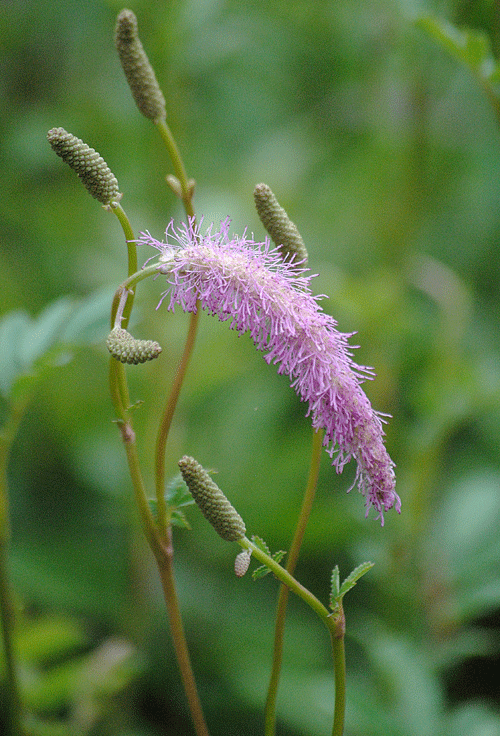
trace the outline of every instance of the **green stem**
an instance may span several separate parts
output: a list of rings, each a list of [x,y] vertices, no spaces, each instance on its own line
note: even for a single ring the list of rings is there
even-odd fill
[[[124,366],[113,358],[110,358],[110,388],[114,406],[117,413],[135,496],[145,535],[156,560],[162,584],[166,606],[178,663],[184,688],[197,736],[209,736],[205,723],[191,665],[176,592],[173,571],[173,551],[170,527],[162,534],[151,512],[141,474],[134,433],[128,410],[128,393]]]
[[[276,617],[272,667],[265,709],[265,725],[264,730],[265,736],[274,736],[276,729],[276,713],[277,695],[282,662],[286,612],[289,593],[289,588],[285,585],[281,585],[279,590]],[[313,431],[313,442],[309,475],[293,540],[287,558],[286,570],[293,576],[295,570],[306,527],[310,516],[317,486],[322,448],[323,430]]]
[[[161,560],[157,558],[158,565],[175,651],[181,674],[184,689],[197,736],[209,736],[192,668],[177,595],[173,567],[173,550],[171,526],[167,531],[168,545],[163,549],[164,553]]]
[[[308,590],[303,586],[283,567],[244,536],[237,541],[243,549],[250,549],[255,557],[270,569],[278,579],[315,611],[325,625],[329,632],[332,644],[332,650],[334,662],[335,692],[334,718],[332,736],[342,736],[343,732],[345,715],[345,658],[344,649],[345,619],[341,601],[335,614],[329,613],[325,606]]]
[[[164,119],[154,122],[167,149],[173,165],[176,177],[179,181],[181,188],[181,198],[188,218],[194,218],[194,211],[192,203],[193,192],[188,180],[184,164],[175,140],[169,127]]]
[[[303,600],[321,619],[329,631],[335,633],[335,624],[332,617],[325,606],[306,588],[300,583],[284,568],[271,557],[264,552],[245,536],[237,540],[241,547],[252,551],[252,555],[263,564],[267,566],[275,576],[293,592]]]
[[[163,414],[159,427],[156,444],[155,463],[155,478],[159,528],[163,531],[167,529],[169,522],[165,496],[165,465],[166,445],[173,417],[191,355],[194,347],[199,317],[199,309],[195,312],[191,313],[189,327],[184,350],[177,368],[176,374]]]
[[[155,468],[157,506],[157,521],[152,515],[141,474],[134,433],[128,409],[130,404],[126,375],[123,365],[111,357],[110,370],[110,386],[113,403],[118,416],[136,501],[146,537],[156,560],[163,590],[174,647],[189,708],[197,736],[209,736],[192,668],[180,611],[173,569],[173,550],[171,529],[168,524],[166,503],[164,496],[165,458],[165,447],[173,415],[194,344],[199,312],[192,314],[186,344],[160,426],[158,435]],[[126,327],[133,303],[133,287],[142,280],[158,273],[158,263],[137,272],[137,259],[135,243],[130,247],[133,234],[123,211],[118,206],[114,211],[123,226],[129,248],[128,277],[114,294],[111,323],[113,327],[121,296],[127,291],[127,300],[121,324]]]
[[[3,646],[6,674],[7,718],[7,736],[18,736],[22,733],[21,722],[21,708],[20,691],[13,646],[13,638],[14,618],[13,603],[7,567],[7,544],[1,540],[0,545],[0,615]]]
[[[332,636],[332,646],[334,665],[335,693],[334,719],[333,723],[332,736],[343,736],[345,716],[346,698],[346,675],[345,652],[345,618],[341,601],[339,603],[339,611],[335,617],[336,631]]]
[[[23,732],[21,721],[22,717],[22,709],[19,683],[13,646],[14,612],[14,602],[8,574],[8,549],[10,538],[9,506],[7,469],[10,450],[28,402],[27,398],[11,406],[10,414],[4,426],[0,432],[0,625],[5,664],[6,682],[6,704],[8,732],[8,736],[20,736]]]
[[[119,203],[114,203],[111,208],[113,212],[117,217],[123,230],[126,240],[128,259],[128,276],[130,277],[138,271],[137,248],[133,231],[128,217]],[[120,326],[126,330],[133,305],[134,297],[134,293],[131,292],[127,301],[123,314],[123,318]],[[115,317],[112,312],[112,319]]]
[[[136,501],[145,535],[156,558],[161,557],[163,544],[148,502],[146,491],[140,468],[135,435],[131,419],[129,415],[130,402],[124,366],[114,358],[110,357],[110,389],[112,401],[118,418],[117,422],[120,429],[125,450]]]

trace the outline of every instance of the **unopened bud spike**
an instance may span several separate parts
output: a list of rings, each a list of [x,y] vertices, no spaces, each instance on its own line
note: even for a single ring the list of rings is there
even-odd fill
[[[222,538],[229,542],[236,541],[244,537],[246,529],[243,520],[204,468],[192,457],[184,456],[178,463],[182,475],[193,497],[203,514]]]
[[[119,192],[118,182],[106,163],[99,153],[78,138],[61,127],[52,129],[47,133],[47,138],[53,150],[75,171],[90,194],[104,205],[109,205],[113,202],[120,200],[122,196]]]
[[[123,363],[132,364],[144,363],[158,357],[162,350],[160,345],[156,341],[135,339],[127,330],[119,327],[114,327],[108,337],[106,343],[108,350],[113,357]]]
[[[153,69],[148,59],[138,35],[138,26],[135,14],[131,10],[125,9],[118,14],[115,31],[115,43],[123,70],[137,106],[143,115],[154,122],[166,119],[166,106],[164,97],[158,83]]]
[[[286,212],[281,206],[270,188],[265,184],[256,184],[254,191],[254,199],[259,218],[275,244],[280,250],[283,260],[293,262],[305,266],[307,262],[308,254],[303,240],[295,224],[291,221]]]

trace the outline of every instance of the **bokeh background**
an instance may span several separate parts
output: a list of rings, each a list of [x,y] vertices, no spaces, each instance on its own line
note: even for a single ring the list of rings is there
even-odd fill
[[[388,512],[384,528],[364,514],[363,499],[352,490],[353,467],[337,477],[325,452],[316,501],[296,576],[326,603],[332,566],[338,563],[343,575],[368,558],[376,565],[346,598],[348,694],[346,735],[354,736],[500,735],[498,672],[500,664],[500,415],[499,411],[500,133],[494,110],[473,74],[414,24],[423,12],[487,32],[494,51],[500,46],[500,21],[494,0],[423,2],[383,0],[190,0],[166,2],[131,1],[143,41],[167,99],[168,119],[197,188],[194,205],[207,224],[230,216],[234,231],[265,235],[253,208],[252,189],[260,180],[268,183],[301,231],[309,251],[315,291],[330,296],[322,304],[345,332],[356,331],[356,361],[374,367],[378,377],[365,388],[376,409],[394,415],[387,426],[387,446],[395,462],[403,513]],[[106,338],[110,296],[126,273],[126,253],[118,221],[88,196],[74,174],[54,155],[44,137],[51,127],[63,126],[99,151],[119,179],[123,205],[137,233],[145,229],[160,238],[170,218],[182,219],[182,209],[164,182],[171,167],[156,130],[135,108],[112,43],[115,18],[122,5],[110,0],[4,0],[0,8],[0,289],[2,314],[24,309],[32,318],[62,296],[82,300],[94,313],[94,333],[83,335],[71,362],[45,373],[34,391],[12,449],[8,475],[12,535],[8,562],[17,602],[16,644],[28,706],[47,722],[72,724],[69,733],[119,736],[187,735],[193,733],[179,681],[155,567],[138,527],[123,452],[107,390]],[[204,314],[193,359],[168,446],[167,469],[174,475],[178,458],[186,452],[217,472],[217,481],[245,519],[248,531],[264,537],[272,550],[288,548],[307,476],[312,433],[303,403],[243,337]],[[194,507],[188,510],[192,531],[175,531],[176,576],[195,671],[212,736],[252,736],[262,732],[277,587],[273,578],[236,580],[232,568],[237,548],[220,540]],[[301,601],[291,599],[279,707],[279,736],[320,736],[331,731],[333,682],[327,632]],[[158,339],[164,350],[158,362],[129,369],[132,397],[143,401],[135,420],[145,475],[151,486],[155,430],[185,336],[187,317],[155,308],[163,287],[159,281],[140,284],[133,334]]]

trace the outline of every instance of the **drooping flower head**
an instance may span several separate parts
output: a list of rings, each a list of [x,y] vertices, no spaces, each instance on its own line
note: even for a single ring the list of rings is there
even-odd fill
[[[195,312],[199,306],[222,321],[229,321],[238,334],[249,332],[257,349],[263,351],[265,360],[278,366],[278,373],[287,374],[295,391],[307,405],[314,429],[324,428],[324,443],[339,474],[353,457],[357,462],[356,483],[366,499],[366,515],[373,505],[383,525],[384,513],[394,506],[400,511],[401,502],[395,490],[394,465],[383,443],[384,434],[381,416],[374,411],[360,384],[374,375],[372,371],[353,362],[348,341],[351,335],[338,332],[336,321],[322,310],[318,302],[321,297],[311,295],[309,269],[301,269],[283,260],[278,249],[270,247],[269,241],[255,242],[244,235],[230,237],[228,218],[215,233],[212,225],[205,234],[192,222],[176,230],[172,221],[167,228],[165,242],[156,241],[148,232],[142,233],[137,243],[154,246],[161,253],[159,271],[167,275],[168,287],[161,300],[169,299],[168,306],[173,312],[177,304],[186,312]]]

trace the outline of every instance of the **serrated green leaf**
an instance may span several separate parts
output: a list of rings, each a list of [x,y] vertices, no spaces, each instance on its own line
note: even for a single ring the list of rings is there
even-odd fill
[[[362,563],[354,569],[346,579],[345,579],[340,587],[338,598],[343,598],[346,593],[356,584],[358,580],[370,570],[374,565],[374,563],[368,561],[363,563]]]
[[[168,506],[172,508],[179,508],[184,506],[193,505],[195,502],[188,489],[186,484],[183,479],[180,473],[170,480],[166,487],[165,498]]]
[[[252,536],[251,540],[255,545],[257,547],[263,552],[268,555],[271,556],[271,554],[269,548],[266,543],[263,539],[257,536]]]
[[[166,487],[165,498],[167,506],[167,511],[171,525],[184,529],[191,530],[191,526],[181,508],[195,504],[194,500],[180,474],[170,480]],[[154,518],[157,519],[157,499],[148,499],[148,503]]]
[[[287,553],[283,550],[279,550],[272,555],[272,559],[279,564],[280,564],[282,560]]]
[[[255,569],[252,573],[252,579],[255,580],[260,579],[264,577],[271,572],[270,567],[269,569],[266,565],[262,565]]]
[[[340,577],[338,564],[333,568],[331,577],[330,598],[330,604],[332,605],[339,596],[340,586]]]
[[[251,540],[261,551],[270,556],[278,565],[286,554],[286,551],[280,550],[271,555],[269,548],[263,539],[256,536],[252,536]],[[253,579],[256,580],[261,578],[272,572],[270,568],[265,565],[262,565],[254,570],[252,574]]]
[[[178,509],[176,509],[171,512],[170,521],[173,527],[174,526],[188,530],[191,530],[192,528],[186,517],[184,513]]]

